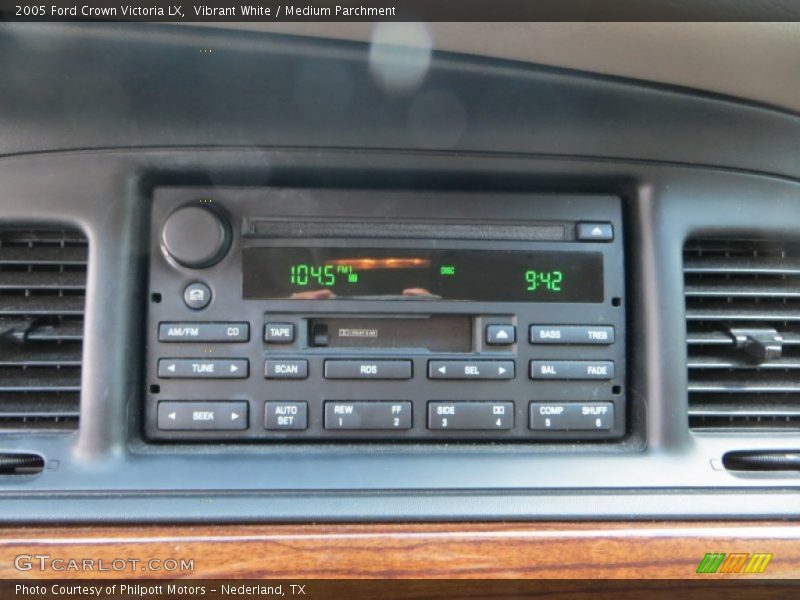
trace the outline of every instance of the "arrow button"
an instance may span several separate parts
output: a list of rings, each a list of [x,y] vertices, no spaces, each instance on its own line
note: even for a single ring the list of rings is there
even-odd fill
[[[605,222],[591,222],[589,223],[578,223],[576,227],[576,238],[580,241],[607,242],[614,240],[613,224]]]

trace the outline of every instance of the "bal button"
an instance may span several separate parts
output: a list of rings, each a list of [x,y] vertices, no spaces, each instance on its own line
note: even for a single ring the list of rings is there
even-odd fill
[[[199,282],[193,282],[186,286],[183,296],[185,304],[190,308],[194,310],[199,310],[205,308],[210,303],[212,296],[210,288],[205,283]]]

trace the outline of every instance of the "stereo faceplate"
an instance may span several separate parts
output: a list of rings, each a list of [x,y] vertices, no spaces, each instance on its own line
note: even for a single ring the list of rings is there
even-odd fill
[[[625,311],[623,237],[620,199],[612,196],[504,193],[226,188],[158,188],[153,198],[148,325],[146,433],[150,439],[182,441],[215,439],[248,442],[366,440],[431,441],[468,440],[598,440],[621,437],[625,432]],[[206,220],[231,233],[229,249],[212,263],[173,256],[176,214],[185,214],[187,205],[202,208]],[[180,236],[181,248],[204,247],[187,232]],[[489,301],[460,299],[476,295]]]

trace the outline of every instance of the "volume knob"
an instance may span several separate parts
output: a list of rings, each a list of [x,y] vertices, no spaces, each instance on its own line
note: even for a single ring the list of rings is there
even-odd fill
[[[162,246],[165,252],[179,264],[189,268],[198,269],[212,266],[220,261],[229,250],[231,242],[231,229],[229,223],[213,209],[198,204],[179,208],[169,215],[162,228]]]

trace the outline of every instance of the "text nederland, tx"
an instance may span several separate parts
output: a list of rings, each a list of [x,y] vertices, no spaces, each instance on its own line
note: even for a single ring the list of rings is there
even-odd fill
[[[219,593],[223,595],[299,596],[306,595],[305,584],[280,584],[276,585],[250,584],[219,584],[219,588],[202,585],[180,584],[161,584],[149,585],[135,584],[75,585],[65,584],[35,585],[17,584],[14,589],[17,596],[47,596],[96,597],[122,595],[120,596],[148,598],[162,595],[181,596],[199,596],[211,593]]]

